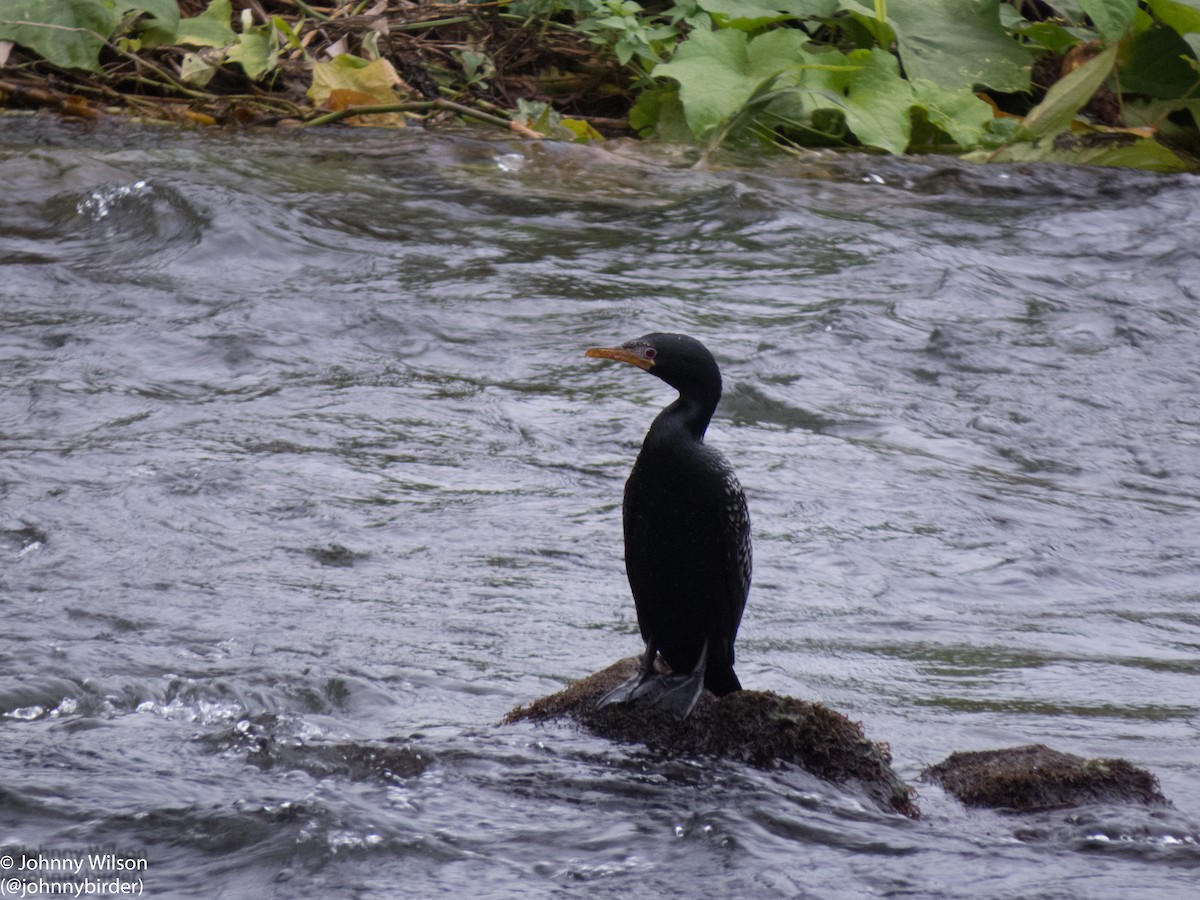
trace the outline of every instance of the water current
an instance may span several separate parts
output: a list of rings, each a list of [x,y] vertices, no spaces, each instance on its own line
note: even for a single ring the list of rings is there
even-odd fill
[[[0,131],[0,849],[25,883],[91,851],[138,859],[146,897],[1196,897],[1200,869],[1200,179],[1105,170],[965,166],[948,160],[815,157],[693,167],[667,149],[517,143],[483,132],[208,134],[4,119]],[[724,370],[726,393],[708,437],[737,467],[754,516],[755,578],[737,649],[742,684],[830,704],[890,745],[899,774],[919,789],[920,821],[880,811],[860,792],[790,769],[767,772],[704,758],[666,759],[565,726],[497,725],[507,711],[641,649],[622,564],[619,498],[648,422],[673,393],[637,370],[583,359],[583,351],[657,330],[689,332],[710,346]],[[1156,774],[1174,809],[1101,806],[1026,815],[966,809],[918,774],[952,752],[1038,743],[1086,757],[1124,757]],[[84,861],[81,876],[116,878],[101,860]]]

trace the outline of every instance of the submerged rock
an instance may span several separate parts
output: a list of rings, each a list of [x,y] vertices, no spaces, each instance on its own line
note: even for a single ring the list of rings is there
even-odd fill
[[[656,751],[668,754],[704,755],[737,760],[763,769],[788,764],[796,765],[820,777],[839,783],[853,782],[861,785],[871,799],[883,808],[915,818],[920,815],[911,790],[891,769],[888,747],[867,739],[858,724],[826,706],[766,692],[744,690],[718,698],[705,690],[692,714],[681,722],[648,702],[636,701],[595,709],[599,698],[634,674],[639,660],[632,656],[574,683],[563,690],[508,713],[504,723],[570,718],[595,734],[612,740],[642,743]]]
[[[997,750],[953,753],[946,760],[922,771],[922,780],[939,784],[967,806],[1002,808],[1025,812],[1059,809],[1095,803],[1170,806],[1160,792],[1156,776],[1122,759],[1086,759],[1038,744]]]
[[[270,712],[241,720],[232,727],[200,739],[218,752],[233,752],[244,754],[246,761],[264,770],[280,769],[304,771],[315,777],[337,776],[356,781],[380,779],[391,781],[419,776],[437,760],[431,752],[408,741],[392,740],[361,742],[310,741],[297,736],[294,721]]]

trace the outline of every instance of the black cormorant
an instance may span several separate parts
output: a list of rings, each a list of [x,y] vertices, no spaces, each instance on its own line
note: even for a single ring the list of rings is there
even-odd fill
[[[625,487],[623,510],[626,568],[646,649],[637,675],[602,698],[600,706],[648,695],[681,718],[691,712],[704,686],[719,696],[742,689],[734,670],[734,643],[750,586],[752,558],[749,515],[743,490],[725,457],[702,441],[721,394],[720,368],[704,344],[682,334],[652,333],[615,347],[587,349],[585,356],[623,361],[651,373],[679,391],[679,397],[659,413],[651,425]],[[674,674],[662,677],[654,672],[655,655],[661,656]]]

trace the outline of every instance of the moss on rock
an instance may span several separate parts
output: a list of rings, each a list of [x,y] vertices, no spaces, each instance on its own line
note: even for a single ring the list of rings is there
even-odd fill
[[[996,750],[952,753],[946,760],[922,771],[922,780],[939,784],[967,806],[1011,809],[1020,812],[1060,809],[1095,803],[1169,806],[1154,775],[1122,759],[1086,759],[1037,744]]]
[[[578,681],[559,692],[512,710],[504,723],[570,718],[594,734],[617,741],[642,743],[653,750],[671,755],[698,755],[737,760],[762,769],[794,764],[820,777],[839,783],[856,782],[882,808],[916,818],[920,815],[911,790],[891,769],[888,747],[866,739],[860,725],[824,705],[766,692],[745,690],[718,698],[705,690],[692,714],[681,722],[646,700],[595,708],[603,695],[634,674],[639,660],[632,656]]]

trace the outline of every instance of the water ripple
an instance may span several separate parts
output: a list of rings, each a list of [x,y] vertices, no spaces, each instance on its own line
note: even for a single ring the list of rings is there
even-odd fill
[[[668,148],[585,148],[362,129],[299,135],[206,136],[98,129],[85,140],[30,121],[0,151],[0,177],[9,188],[0,236],[7,286],[0,312],[0,660],[0,753],[5,847],[146,846],[158,889],[180,896],[378,896],[492,892],[525,896],[734,895],[1171,896],[1179,869],[1195,868],[1195,754],[1200,416],[1195,181],[1112,171],[982,167],[936,160],[821,155],[699,172]],[[854,791],[793,771],[757,772],[704,760],[667,760],[563,727],[494,728],[505,711],[640,648],[621,558],[619,503],[623,482],[650,419],[673,395],[660,381],[583,360],[582,349],[659,329],[687,330],[709,343],[721,363],[727,392],[708,437],[734,460],[754,512],[757,570],[738,650],[743,683],[825,701],[859,719],[910,775],[952,751],[1043,741],[1084,756],[1125,756],[1155,772],[1179,811],[1094,810],[1031,819],[968,811],[923,787],[921,824],[881,814]]]

